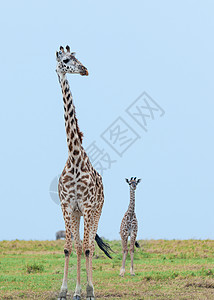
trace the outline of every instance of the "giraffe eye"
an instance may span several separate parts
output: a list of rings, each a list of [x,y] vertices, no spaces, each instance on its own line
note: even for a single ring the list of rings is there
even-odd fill
[[[62,51],[60,49],[59,54],[62,54]]]
[[[69,59],[67,59],[63,60],[64,63],[68,63],[69,61]]]

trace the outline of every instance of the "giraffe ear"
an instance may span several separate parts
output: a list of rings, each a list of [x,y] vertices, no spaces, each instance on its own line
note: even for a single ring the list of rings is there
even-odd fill
[[[129,181],[126,177],[125,179],[128,184],[129,184]]]
[[[59,61],[60,61],[59,54],[57,50],[56,52],[56,60]]]
[[[137,182],[137,184],[141,182],[141,179],[138,179]]]

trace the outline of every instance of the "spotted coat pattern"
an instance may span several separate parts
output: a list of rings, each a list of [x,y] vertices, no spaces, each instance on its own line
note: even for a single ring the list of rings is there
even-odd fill
[[[64,107],[64,114],[68,151],[68,158],[59,180],[58,189],[65,225],[66,236],[64,249],[65,255],[65,261],[64,276],[59,299],[66,299],[67,287],[68,263],[72,248],[71,234],[73,235],[75,247],[77,255],[77,280],[76,289],[74,295],[74,299],[80,299],[81,288],[80,285],[80,268],[82,249],[84,251],[86,259],[87,283],[87,297],[94,300],[94,291],[92,281],[92,258],[95,247],[94,242],[95,236],[97,232],[98,224],[104,202],[103,185],[101,176],[93,167],[82,145],[82,139],[83,135],[80,131],[77,120],[73,100],[68,81],[66,77],[66,73],[77,73],[83,75],[88,75],[87,69],[75,58],[73,53],[70,53],[70,48],[66,46],[67,52],[65,52],[63,47],[60,47],[60,51],[56,54],[58,62],[56,72],[57,72],[62,92]],[[84,231],[83,244],[81,241],[79,231],[80,219],[83,215],[84,223]]]
[[[133,262],[134,248],[136,241],[137,234],[138,228],[138,224],[135,212],[135,191],[137,186],[140,181],[140,179],[137,180],[136,177],[134,179],[132,176],[130,180],[126,179],[126,182],[129,184],[130,188],[130,202],[127,210],[122,220],[120,228],[120,233],[122,245],[123,253],[123,260],[121,270],[119,275],[124,276],[125,270],[125,264],[126,258],[128,251],[128,238],[130,235],[130,247],[131,263],[131,267],[130,271],[131,275],[134,275],[133,266]]]

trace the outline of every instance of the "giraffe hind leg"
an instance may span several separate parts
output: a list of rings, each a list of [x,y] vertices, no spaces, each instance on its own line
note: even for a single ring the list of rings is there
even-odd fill
[[[130,243],[130,253],[131,261],[130,274],[133,276],[135,276],[133,263],[134,257],[134,250],[136,238],[136,234],[131,234]]]
[[[95,238],[97,231],[101,208],[99,209],[98,209],[92,213],[90,218],[89,221],[86,214],[84,217],[84,235],[83,246],[85,254],[86,260],[87,279],[86,294],[86,299],[89,300],[93,300],[95,299],[93,283],[92,282],[92,260],[93,254],[95,250]]]

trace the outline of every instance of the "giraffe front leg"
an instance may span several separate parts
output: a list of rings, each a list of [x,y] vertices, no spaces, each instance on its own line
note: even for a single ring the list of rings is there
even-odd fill
[[[125,273],[125,264],[128,251],[127,245],[128,241],[128,236],[123,236],[125,235],[121,236],[122,241],[123,255],[122,266],[120,270],[120,276],[122,276],[123,277]]]
[[[82,247],[82,243],[80,237],[79,231],[80,219],[80,215],[72,215],[72,231],[74,239],[75,246],[77,257],[77,277],[76,288],[74,293],[73,300],[80,300],[81,298],[81,288],[80,279],[81,261]]]
[[[68,275],[69,259],[72,249],[71,231],[71,228],[70,223],[66,222],[65,224],[66,230],[66,242],[64,248],[65,258],[64,273],[63,282],[61,288],[60,293],[58,297],[59,300],[66,299],[67,291],[67,283]]]

